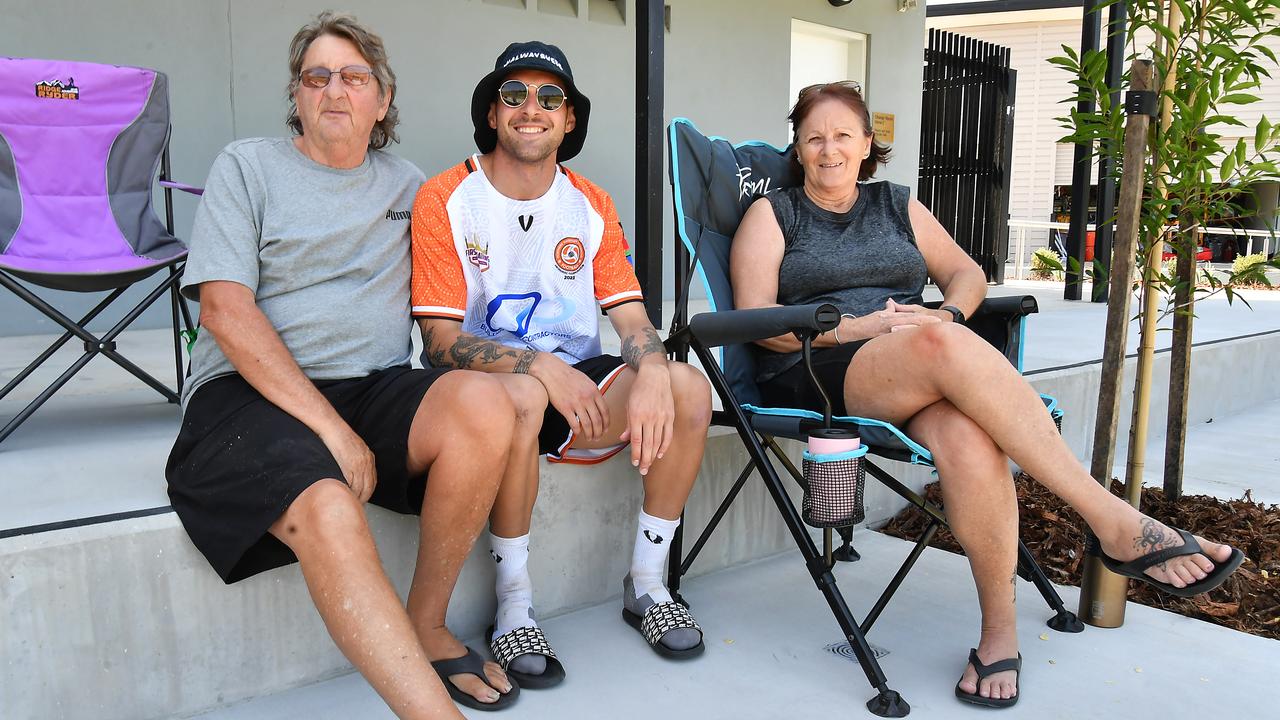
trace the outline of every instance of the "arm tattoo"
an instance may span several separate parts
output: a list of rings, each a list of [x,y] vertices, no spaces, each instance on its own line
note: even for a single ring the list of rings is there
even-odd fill
[[[517,358],[518,354],[515,350],[507,348],[501,344],[480,339],[472,336],[460,335],[449,350],[450,359],[453,366],[460,369],[470,369],[478,361],[480,365],[491,365],[505,357]]]
[[[424,355],[428,363],[433,367],[446,367],[445,357],[443,350],[435,348],[435,333],[433,327],[427,327],[423,333]]]
[[[485,340],[465,334],[460,334],[448,351],[441,347],[437,347],[438,339],[433,328],[429,327],[422,333],[426,359],[434,367],[454,367],[460,369],[471,369],[475,364],[484,365],[491,365],[504,358],[515,358],[517,362],[513,372],[527,373],[538,351],[531,349],[518,351],[495,342]]]
[[[623,361],[633,369],[638,371],[640,362],[645,356],[655,353],[665,356],[666,352],[663,344],[655,329],[651,327],[645,327],[638,333],[629,336],[623,341],[621,353]],[[637,344],[637,335],[643,335],[643,344]]]
[[[536,349],[530,348],[520,353],[520,355],[512,372],[516,374],[528,374],[532,364],[538,353]]]

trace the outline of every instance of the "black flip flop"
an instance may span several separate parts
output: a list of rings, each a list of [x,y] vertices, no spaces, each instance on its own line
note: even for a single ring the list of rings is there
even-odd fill
[[[979,660],[976,649],[971,649],[969,654],[968,661],[974,668],[977,675],[979,687],[982,680],[994,674],[1013,670],[1017,675],[1018,692],[1011,698],[999,698],[983,697],[976,692],[972,693],[963,690],[957,682],[955,689],[955,694],[957,698],[964,702],[980,706],[994,708],[1007,708],[1016,704],[1020,696],[1020,674],[1022,659],[1020,654],[1015,658],[1008,658],[985,665]]]
[[[1118,575],[1145,582],[1167,593],[1178,597],[1187,598],[1210,591],[1220,586],[1243,562],[1244,554],[1234,547],[1229,558],[1221,563],[1212,559],[1189,532],[1175,528],[1183,540],[1183,545],[1152,552],[1127,562],[1122,562],[1109,557],[1102,551],[1100,543],[1093,539],[1087,551],[1099,558],[1107,569]],[[1201,580],[1181,588],[1158,580],[1144,573],[1150,568],[1173,558],[1197,553],[1204,554],[1214,563],[1214,569]]]
[[[490,626],[486,632],[486,637],[491,638],[489,646],[495,660],[508,676],[516,681],[524,689],[546,689],[560,684],[565,679],[565,671],[540,627],[519,627],[493,639],[494,626]],[[510,668],[510,664],[517,658],[529,654],[543,655],[546,659],[546,667],[543,673],[536,674],[525,673]]]
[[[509,693],[499,693],[499,699],[492,703],[483,703],[462,690],[449,680],[449,675],[470,674],[477,676],[487,685],[491,686],[484,672],[484,659],[471,648],[467,647],[467,654],[461,657],[436,661],[431,663],[451,697],[454,701],[467,707],[482,711],[496,711],[505,709],[513,704],[519,695],[520,687],[516,681],[511,680],[512,687]]]
[[[624,607],[622,613],[624,621],[639,632],[653,650],[661,656],[669,659],[678,660],[690,659],[701,655],[705,649],[705,644],[701,638],[702,632],[700,627],[686,608],[679,603],[667,601],[654,604],[648,607],[642,617]],[[661,642],[661,638],[672,629],[693,629],[699,631],[700,639],[696,646],[680,650],[669,648]]]

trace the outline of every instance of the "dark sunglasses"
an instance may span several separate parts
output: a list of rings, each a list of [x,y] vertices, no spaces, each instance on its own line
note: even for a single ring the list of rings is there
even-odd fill
[[[307,69],[300,72],[300,81],[303,86],[314,89],[322,89],[327,88],[334,75],[339,75],[346,86],[353,87],[361,87],[368,84],[373,75],[372,70],[368,67],[357,65],[351,65],[335,70],[331,70],[321,67]]]
[[[829,87],[839,87],[851,89],[860,94],[862,93],[862,85],[857,81],[849,80],[826,83],[818,83],[804,87],[799,93],[798,98],[802,98],[813,92],[824,90]]]
[[[559,109],[566,101],[566,92],[556,84],[544,84],[540,85],[528,84],[522,81],[511,79],[502,83],[498,90],[498,95],[503,104],[511,108],[521,108],[527,100],[531,90],[535,93],[537,104],[543,109],[549,112],[553,112]]]

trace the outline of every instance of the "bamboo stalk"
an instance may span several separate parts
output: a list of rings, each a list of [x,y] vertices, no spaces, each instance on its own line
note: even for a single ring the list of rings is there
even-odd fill
[[[1127,116],[1124,140],[1124,173],[1121,179],[1117,209],[1117,227],[1112,252],[1107,316],[1098,411],[1095,426],[1091,474],[1105,486],[1109,484],[1114,461],[1115,441],[1120,410],[1124,363],[1140,221],[1150,117],[1139,112]],[[1086,557],[1082,580],[1078,615],[1087,623],[1101,627],[1117,627],[1123,623],[1128,580],[1107,571],[1096,557]],[[1134,59],[1130,72],[1130,91],[1147,91],[1153,87],[1153,70],[1151,61]]]
[[[1154,288],[1158,269],[1161,265],[1164,246],[1163,233],[1159,233],[1151,242],[1145,267],[1140,337],[1135,383],[1133,418],[1131,429],[1125,480],[1125,497],[1135,507],[1139,506],[1146,453],[1146,443],[1149,430],[1151,377],[1155,346],[1157,305],[1160,294]],[[1177,47],[1165,40],[1169,66],[1164,77],[1158,140],[1168,129],[1172,122],[1173,105],[1170,96],[1176,84],[1178,66]],[[1177,2],[1169,5],[1168,27],[1175,38],[1181,30],[1182,14]],[[1165,177],[1167,165],[1161,161],[1154,174],[1155,192],[1163,198],[1167,196]]]

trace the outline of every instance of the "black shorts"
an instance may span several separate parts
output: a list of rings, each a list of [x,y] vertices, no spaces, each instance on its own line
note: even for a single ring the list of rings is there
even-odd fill
[[[192,540],[227,584],[297,561],[295,554],[267,531],[301,493],[320,479],[343,479],[342,471],[320,438],[304,424],[265,399],[237,373],[208,381],[190,398],[166,468],[170,501]],[[315,385],[376,456],[377,483],[370,502],[400,513],[419,513],[425,492],[426,477],[409,477],[407,462],[408,437],[414,414],[430,386],[445,370],[417,370],[399,366],[354,379],[315,381]]]
[[[610,458],[630,443],[624,443],[601,449],[580,449],[571,447],[574,435],[567,421],[554,407],[548,404],[539,437],[539,452],[547,457],[549,462],[562,463],[594,464]],[[620,356],[602,355],[576,363],[573,367],[588,376],[604,393],[626,366]]]
[[[802,360],[782,373],[759,385],[765,406],[805,409],[821,413],[824,409],[822,398],[816,390]],[[853,357],[868,340],[858,340],[830,348],[815,349],[812,354],[812,364],[823,389],[829,395],[834,415],[847,415],[843,391],[846,374]]]

